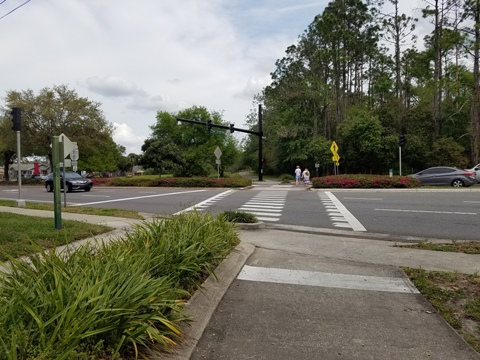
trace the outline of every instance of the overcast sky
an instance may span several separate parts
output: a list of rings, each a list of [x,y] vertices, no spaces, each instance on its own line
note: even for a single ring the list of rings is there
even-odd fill
[[[143,0],[130,1],[102,0],[0,0],[0,41],[2,48],[0,59],[0,106],[4,104],[5,91],[32,89],[36,94],[42,88],[65,84],[89,100],[100,102],[107,121],[115,125],[114,141],[126,148],[126,153],[141,153],[141,146],[151,132],[149,127],[154,124],[157,111],[177,112],[195,105],[204,106],[209,110],[223,112],[225,121],[234,123],[236,127],[245,127],[244,122],[252,107],[253,97],[271,82],[269,74],[275,70],[275,61],[283,57],[288,46],[294,44],[317,14],[321,14],[328,1],[300,0]]]

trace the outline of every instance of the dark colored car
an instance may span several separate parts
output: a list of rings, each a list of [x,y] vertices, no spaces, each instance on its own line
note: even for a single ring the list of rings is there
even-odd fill
[[[67,191],[68,192],[75,190],[83,190],[87,192],[91,190],[93,184],[91,180],[84,177],[75,172],[65,172],[65,180]],[[45,183],[45,187],[48,192],[52,192],[54,189],[53,177],[53,173],[50,173]],[[64,184],[63,177],[63,173],[60,173],[60,179],[61,189],[63,189]]]
[[[421,185],[440,185],[457,187],[470,186],[477,184],[476,174],[472,171],[463,170],[458,168],[452,167],[431,167],[414,174],[408,175],[419,180]]]

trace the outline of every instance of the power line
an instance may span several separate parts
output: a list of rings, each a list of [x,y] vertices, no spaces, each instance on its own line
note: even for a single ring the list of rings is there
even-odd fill
[[[7,16],[8,15],[12,13],[18,9],[22,7],[26,4],[32,0],[26,0],[26,1],[15,8],[8,12],[4,15],[0,17],[0,20]],[[5,0],[4,0],[0,2],[1,5],[3,3],[7,1]]]

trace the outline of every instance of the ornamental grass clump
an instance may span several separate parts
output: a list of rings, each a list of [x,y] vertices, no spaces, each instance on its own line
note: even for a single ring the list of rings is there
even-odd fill
[[[107,244],[97,244],[91,243],[60,255],[38,249],[38,253],[29,257],[28,261],[11,258],[10,271],[0,276],[0,360],[27,359],[108,359],[148,356],[152,349],[171,350],[182,337],[180,323],[189,319],[182,306],[193,290],[199,287],[207,274],[213,273],[214,268],[239,241],[233,226],[221,218],[193,213],[156,221],[138,226],[125,236]]]
[[[238,211],[228,210],[219,214],[219,216],[223,216],[228,222],[237,223],[257,223],[258,221],[257,217],[254,215],[250,213],[243,211]]]

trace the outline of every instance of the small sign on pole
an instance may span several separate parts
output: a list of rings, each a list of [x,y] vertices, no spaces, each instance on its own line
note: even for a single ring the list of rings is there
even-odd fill
[[[221,149],[217,146],[214,152],[215,155],[217,159],[216,161],[217,167],[217,177],[219,180],[219,172],[220,162],[220,158],[222,154],[222,153]]]

